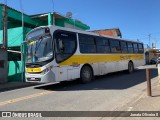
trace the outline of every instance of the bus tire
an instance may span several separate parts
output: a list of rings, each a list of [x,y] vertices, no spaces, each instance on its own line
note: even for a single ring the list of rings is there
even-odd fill
[[[80,75],[81,83],[86,84],[84,83],[89,83],[91,81],[93,77],[93,73],[91,67],[87,66],[83,66],[85,67],[82,67]]]
[[[128,73],[133,73],[134,71],[134,66],[132,62],[129,62],[128,65]]]

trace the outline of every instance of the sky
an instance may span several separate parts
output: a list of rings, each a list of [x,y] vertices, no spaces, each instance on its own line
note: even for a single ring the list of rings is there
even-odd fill
[[[156,42],[157,48],[160,48],[160,0],[21,0],[24,12],[25,13],[29,15],[37,14],[42,13],[52,12],[55,11],[65,16],[68,11],[72,12],[73,19],[77,19],[90,26],[90,30],[108,29],[111,28],[119,28],[122,34],[122,38],[141,41],[145,44],[149,44],[149,33],[150,35],[150,46],[151,44]],[[7,5],[11,7],[20,11],[21,11],[20,0],[7,0]],[[0,0],[1,3],[4,3],[4,0]]]

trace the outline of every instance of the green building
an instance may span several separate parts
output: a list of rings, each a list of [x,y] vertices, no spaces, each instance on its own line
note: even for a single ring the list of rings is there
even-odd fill
[[[55,12],[49,13],[44,14],[32,15],[23,14],[23,28],[22,25],[22,14],[21,12],[11,8],[7,6],[8,28],[8,81],[23,81],[22,76],[24,76],[22,67],[21,56],[21,51],[26,51],[21,49],[21,45],[25,39],[27,33],[32,29],[39,26],[54,25],[60,26],[63,27],[67,27],[82,30],[89,30],[90,28],[90,27],[78,20],[73,20],[72,18],[66,17]],[[1,21],[0,24],[0,44],[2,44],[3,43],[2,26],[3,25]],[[0,19],[2,22],[2,15],[4,4],[0,4]]]

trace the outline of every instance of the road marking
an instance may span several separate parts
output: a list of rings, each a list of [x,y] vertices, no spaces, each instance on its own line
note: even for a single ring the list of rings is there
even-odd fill
[[[126,111],[130,111],[134,108],[132,107],[128,107],[128,110]]]
[[[41,96],[53,93],[54,92],[56,91],[46,91],[44,92],[38,93],[30,95],[17,98],[8,100],[6,101],[0,102],[0,106],[4,106],[5,105],[10,104],[24,100],[31,99],[32,98]]]

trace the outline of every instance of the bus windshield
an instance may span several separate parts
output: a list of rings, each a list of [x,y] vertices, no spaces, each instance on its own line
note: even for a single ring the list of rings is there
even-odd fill
[[[31,37],[29,40],[27,48],[27,63],[43,62],[44,61],[51,59],[53,56],[53,50],[52,39],[50,35],[46,35],[46,36],[35,37],[32,39]]]

